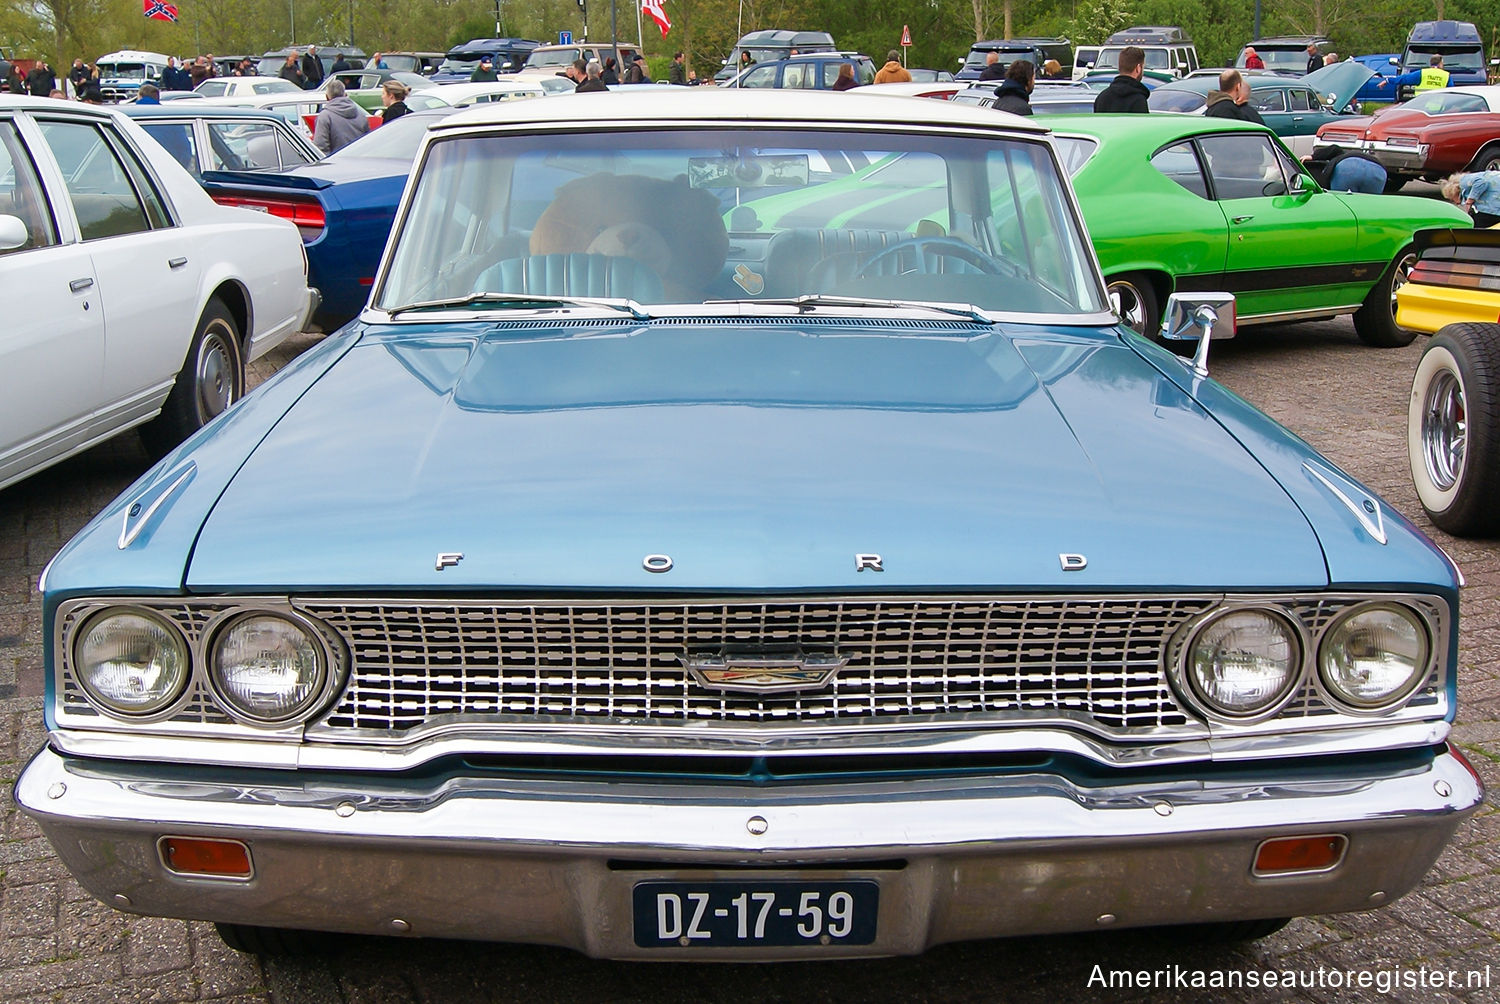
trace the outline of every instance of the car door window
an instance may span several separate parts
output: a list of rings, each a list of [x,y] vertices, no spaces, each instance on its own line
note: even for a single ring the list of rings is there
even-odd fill
[[[227,81],[220,81],[208,80],[199,85],[196,89],[199,93],[208,97],[223,96],[227,91],[229,86]]]
[[[27,239],[18,249],[0,250],[1,255],[57,244],[56,232],[37,173],[19,138],[13,122],[0,122],[0,214],[19,218],[26,227]]]
[[[1252,92],[1251,101],[1258,112],[1282,112],[1286,110],[1286,101],[1285,92],[1279,90]]]
[[[280,167],[276,132],[272,123],[232,121],[213,121],[208,123],[214,157],[223,163],[212,168],[218,170],[248,170]]]
[[[781,86],[785,88],[804,89],[815,87],[815,78],[816,64],[810,63],[788,63],[783,73]]]
[[[824,63],[822,66],[822,87],[826,89],[831,89],[837,80],[840,69],[843,64],[837,63]]]
[[[1319,107],[1318,103],[1310,91],[1299,89],[1294,89],[1289,92],[1290,109],[1294,111],[1308,111]]]
[[[141,123],[143,129],[165,149],[178,163],[195,176],[199,176],[199,166],[193,125],[189,122],[158,122],[146,121]]]
[[[777,64],[754,67],[742,78],[741,86],[748,88],[771,88],[775,86],[775,75],[777,71]]]
[[[1281,160],[1267,135],[1249,134],[1206,136],[1199,139],[1213,187],[1214,195],[1220,200],[1255,198],[1285,194],[1288,188]]]
[[[287,167],[314,162],[314,158],[285,135],[278,131],[277,136],[278,155],[281,167]]]
[[[87,241],[149,230],[153,221],[129,171],[107,139],[103,127],[92,123],[56,121],[43,121],[39,123],[47,143],[63,168],[67,190],[83,239]],[[157,203],[154,215],[161,216],[161,208]]]
[[[1152,166],[1170,180],[1203,199],[1208,199],[1208,190],[1196,151],[1190,141],[1182,141],[1158,151],[1151,159]]]

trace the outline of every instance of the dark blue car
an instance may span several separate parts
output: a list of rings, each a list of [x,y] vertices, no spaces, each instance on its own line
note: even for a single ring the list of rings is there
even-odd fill
[[[420,140],[428,125],[453,112],[449,109],[409,113],[319,162],[277,172],[205,171],[201,180],[217,203],[260,209],[293,221],[302,233],[308,260],[309,284],[322,292],[323,301],[311,322],[323,331],[333,331],[357,315],[365,302]]]

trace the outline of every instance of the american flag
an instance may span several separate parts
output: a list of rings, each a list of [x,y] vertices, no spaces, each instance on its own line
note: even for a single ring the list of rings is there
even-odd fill
[[[663,8],[663,0],[641,0],[641,10],[659,26],[663,38],[667,35],[672,26]]]
[[[178,7],[174,4],[168,3],[163,0],[143,0],[145,18],[167,21],[174,23],[178,21]]]

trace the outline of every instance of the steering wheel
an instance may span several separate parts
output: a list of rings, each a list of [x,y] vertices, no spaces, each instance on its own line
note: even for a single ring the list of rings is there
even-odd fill
[[[882,274],[875,270],[883,262],[910,251],[914,261],[914,267],[898,274],[936,274],[940,271],[936,266],[938,259],[953,258],[964,261],[988,275],[1020,274],[1011,264],[991,256],[958,239],[947,237],[925,236],[906,239],[890,245],[870,258],[855,274],[854,278],[866,278],[873,274]]]

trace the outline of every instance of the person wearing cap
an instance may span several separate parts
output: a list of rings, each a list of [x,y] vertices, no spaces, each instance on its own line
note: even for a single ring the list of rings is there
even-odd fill
[[[325,74],[321,61],[318,56],[316,46],[309,45],[301,60],[300,65],[304,80],[304,89],[315,89],[322,83]]]
[[[646,84],[654,82],[649,75],[644,55],[637,54],[627,72],[624,80],[624,84]]]
[[[490,56],[485,55],[480,58],[479,63],[471,74],[470,82],[492,82],[498,80],[498,75],[495,70]]]

